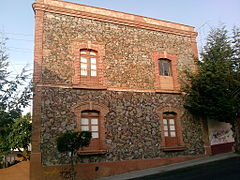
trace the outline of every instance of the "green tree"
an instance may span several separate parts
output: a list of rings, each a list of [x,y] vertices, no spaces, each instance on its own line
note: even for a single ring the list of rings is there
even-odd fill
[[[223,25],[219,27],[211,30],[208,36],[206,45],[204,46],[202,54],[202,59],[199,63],[199,67],[198,72],[194,74],[190,72],[187,72],[187,77],[190,83],[185,86],[184,90],[187,94],[185,104],[185,108],[189,110],[194,115],[200,116],[204,119],[214,119],[220,121],[228,122],[233,125],[239,115],[239,89],[240,85],[239,76],[239,29],[235,28],[235,30],[233,38],[230,38],[226,29]]]
[[[29,160],[30,158],[29,146],[31,141],[31,129],[32,131],[31,117],[30,113],[27,114],[19,118],[15,119],[10,132],[8,136],[8,141],[11,149],[17,149],[22,154],[24,158]]]
[[[239,72],[240,70],[240,28],[235,26],[234,25],[233,32],[232,40],[233,48],[233,58],[236,72]],[[238,74],[239,76],[239,73]]]
[[[22,88],[26,82],[30,75],[27,69],[23,68],[22,72],[18,75],[12,80],[11,77],[11,73],[8,69],[9,63],[9,57],[7,53],[6,43],[7,39],[1,33],[0,35],[0,90],[0,154],[8,154],[11,149],[8,136],[11,131],[11,128],[16,118],[20,118],[22,110],[21,109],[29,105],[31,94],[31,84],[25,86],[25,88]]]
[[[70,154],[71,167],[70,170],[64,171],[62,173],[63,177],[71,177],[71,179],[75,179],[76,173],[74,169],[74,154],[82,147],[88,146],[92,137],[92,136],[91,132],[87,131],[76,132],[72,131],[68,131],[64,133],[57,137],[57,147],[58,151],[64,153],[69,152]]]

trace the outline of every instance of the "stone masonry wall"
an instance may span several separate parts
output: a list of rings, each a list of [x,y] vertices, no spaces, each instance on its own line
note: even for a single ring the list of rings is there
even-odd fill
[[[109,112],[105,118],[105,126],[107,131],[106,138],[106,142],[108,149],[107,155],[100,155],[82,156],[76,161],[81,162],[105,162],[138,159],[142,159],[162,157],[170,157],[184,155],[196,155],[204,153],[203,137],[201,123],[185,113],[182,119],[183,136],[183,140],[186,146],[185,151],[173,152],[164,152],[160,150],[161,143],[160,120],[156,111],[157,107],[164,104],[173,104],[181,106],[183,102],[182,95],[172,94],[165,94],[145,92],[122,92],[101,90],[90,90],[42,86],[42,98],[41,135],[41,156],[43,165],[52,165],[69,163],[66,154],[58,153],[56,147],[56,138],[59,134],[69,130],[74,130],[76,127],[75,115],[71,110],[77,103],[91,100],[104,104],[109,108]],[[104,45],[105,55],[102,60],[105,69],[104,74],[108,87],[143,89],[154,89],[155,76],[154,71],[154,62],[152,58],[152,52],[158,52],[165,51],[176,55],[178,60],[177,69],[179,73],[186,67],[191,67],[194,63],[191,41],[192,40],[188,37],[116,24],[45,12],[43,24],[43,57],[42,72],[43,84],[49,84],[52,86],[62,84],[71,87],[72,79],[74,75],[73,61],[75,57],[73,53],[73,42],[83,40],[98,43]]]
[[[181,95],[176,95],[153,93],[121,92],[111,91],[82,90],[62,88],[43,88],[42,110],[41,143],[42,161],[43,165],[52,165],[69,163],[66,154],[58,153],[56,146],[56,136],[68,130],[74,130],[76,127],[75,115],[70,109],[78,104],[77,103],[85,101],[94,101],[104,104],[109,108],[109,112],[105,118],[107,134],[106,135],[106,142],[109,152],[104,155],[99,155],[81,156],[76,162],[103,162],[150,158],[165,157],[171,157],[183,155],[194,155],[203,154],[204,152],[201,123],[198,121],[185,114],[181,120],[183,131],[183,140],[186,146],[185,151],[175,152],[164,152],[160,150],[161,141],[160,120],[156,112],[157,107],[164,104],[176,104],[181,106],[182,102],[182,98]]]
[[[103,58],[103,64],[105,68],[104,75],[107,81],[107,85],[110,87],[135,88],[140,89],[154,89],[155,76],[154,73],[154,63],[152,57],[152,51],[166,51],[175,54],[178,60],[177,68],[179,72],[186,67],[191,67],[193,64],[193,55],[190,37],[187,37],[139,28],[116,24],[74,17],[46,12],[44,16],[43,33],[43,83],[60,84],[70,84],[75,71],[72,67],[74,56],[72,52],[72,45],[74,41],[83,40],[100,43],[104,45],[105,49],[105,55]]]

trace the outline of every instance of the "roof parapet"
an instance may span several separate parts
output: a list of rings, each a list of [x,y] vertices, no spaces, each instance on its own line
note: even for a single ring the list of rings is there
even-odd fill
[[[73,16],[80,17],[97,20],[119,24],[122,24],[130,26],[164,32],[181,35],[195,37],[197,36],[197,32],[194,31],[194,27],[182,24],[175,23],[173,22],[156,19],[142,16],[117,11],[101,8],[80,4],[65,1],[55,0],[37,0],[33,5],[33,10],[40,10],[62,14]]]

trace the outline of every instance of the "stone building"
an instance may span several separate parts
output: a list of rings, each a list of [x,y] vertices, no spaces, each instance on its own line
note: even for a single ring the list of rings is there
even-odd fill
[[[34,77],[33,124],[31,173],[31,180],[54,179],[61,179],[59,175],[62,167],[69,163],[69,158],[67,154],[59,153],[56,147],[56,137],[60,134],[69,130],[91,130],[93,136],[90,146],[79,150],[77,160],[78,179],[88,179],[100,177],[182,161],[207,155],[209,146],[205,125],[188,114],[183,107],[183,95],[181,91],[181,79],[183,72],[186,68],[194,70],[197,54],[196,39],[197,33],[193,31],[194,27],[156,19],[110,10],[56,0],[37,0],[33,5],[36,23],[35,34]]]

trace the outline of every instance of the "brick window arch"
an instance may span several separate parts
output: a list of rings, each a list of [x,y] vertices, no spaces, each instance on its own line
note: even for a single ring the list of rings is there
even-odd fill
[[[168,105],[166,106],[161,106],[157,108],[157,113],[160,118],[160,122],[161,140],[161,149],[164,151],[174,151],[183,150],[185,149],[182,134],[182,127],[181,118],[183,114],[183,108],[177,107],[172,105]]]
[[[77,125],[76,130],[79,131],[84,130],[91,131],[92,133],[92,138],[89,147],[85,147],[79,150],[79,154],[103,154],[107,152],[107,147],[105,141],[106,132],[105,123],[105,117],[109,110],[108,109],[104,104],[99,103],[91,101],[86,101],[88,102],[84,102],[80,103],[72,109],[75,115],[75,120]]]
[[[103,59],[105,55],[105,46],[102,44],[89,41],[77,41],[79,40],[72,42],[73,56],[73,70],[72,83],[74,87],[79,88],[87,88],[100,89],[104,89],[106,88],[104,74],[105,68],[103,64]]]

